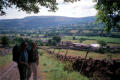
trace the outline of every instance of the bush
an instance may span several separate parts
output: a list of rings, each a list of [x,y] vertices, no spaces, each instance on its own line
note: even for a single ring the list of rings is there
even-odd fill
[[[98,42],[102,47],[107,45],[108,44],[104,41],[100,40]]]
[[[98,49],[100,50],[98,50],[100,53],[104,54],[104,50],[101,46],[101,48]]]
[[[7,36],[3,36],[1,39],[1,43],[5,48],[5,46],[9,46],[10,41],[8,37]]]
[[[86,40],[88,39],[84,38],[80,38],[79,41],[80,39],[80,43],[81,43]]]
[[[56,46],[57,42],[55,40],[49,39],[48,41],[48,45],[51,46]]]
[[[57,42],[58,43],[61,41],[61,37],[57,36],[55,36],[51,39]]]

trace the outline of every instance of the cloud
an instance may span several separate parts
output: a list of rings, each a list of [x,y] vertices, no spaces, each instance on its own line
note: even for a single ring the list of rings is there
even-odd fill
[[[45,15],[50,16],[54,15],[52,16],[60,16],[75,17],[80,17],[95,16],[96,14],[96,10],[94,8],[95,3],[93,2],[91,1],[93,0],[83,0],[76,2],[72,3],[68,3],[61,1],[63,0],[58,0],[58,7],[59,9],[55,12],[48,12],[48,9],[44,7],[41,7],[40,12],[37,14],[31,13],[33,14],[26,14],[26,12],[21,11],[17,11],[19,10],[13,7],[14,8],[10,8],[6,10],[7,14],[6,16],[0,16],[0,19],[7,19],[18,18],[22,18],[28,16],[44,16],[42,15],[46,16]]]

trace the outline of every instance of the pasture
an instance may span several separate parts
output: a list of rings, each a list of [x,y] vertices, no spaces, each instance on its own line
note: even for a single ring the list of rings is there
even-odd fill
[[[40,49],[39,52],[41,56],[40,57],[40,63],[41,71],[44,73],[41,74],[43,78],[43,80],[90,80],[88,78],[83,75],[79,74],[79,72],[72,71],[70,72],[64,68],[69,66],[66,65],[66,62],[62,62],[56,59],[56,57],[52,55],[50,55],[43,50]]]
[[[107,37],[93,36],[75,36],[76,40],[75,39],[74,41],[72,36],[64,36],[63,38],[62,36],[62,41],[68,41],[79,42],[79,39],[83,38],[87,40],[94,40],[98,41],[99,40],[104,41],[108,43],[115,43],[119,44],[120,42],[120,38],[117,38]],[[93,45],[93,42],[92,43]]]
[[[120,59],[120,54],[119,54],[115,53],[117,54],[111,53],[105,53],[103,54],[95,52],[89,52],[87,58],[100,59]],[[62,54],[66,54],[66,51],[67,53],[67,55],[72,56],[79,56],[83,58],[85,57],[86,53],[86,51],[72,50],[69,49],[68,52],[67,51],[67,49],[61,49],[59,52],[59,49],[55,49],[56,50],[54,51],[54,49],[51,49],[50,50],[55,52],[55,53],[61,52],[59,53]]]

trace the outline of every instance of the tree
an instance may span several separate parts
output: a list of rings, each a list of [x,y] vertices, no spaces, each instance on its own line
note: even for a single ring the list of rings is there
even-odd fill
[[[76,38],[77,37],[73,36],[73,40],[76,40]]]
[[[119,31],[120,27],[120,0],[96,0],[97,2],[96,6],[95,7],[97,11],[97,13],[96,18],[97,16],[97,22],[101,22],[105,24],[105,30],[109,31],[113,28],[117,28]]]
[[[106,46],[107,43],[104,41],[99,40],[98,42],[101,46],[102,47]]]
[[[38,13],[39,11],[39,6],[43,6],[49,8],[50,10],[48,11],[53,11],[57,10],[57,6],[55,5],[57,5],[56,0],[0,0],[0,15],[5,15],[6,13],[4,9],[7,8],[5,9],[10,8],[14,6],[20,10],[25,11],[28,13],[35,12],[33,13]]]
[[[55,40],[51,39],[48,40],[48,45],[52,46],[56,46],[57,42]]]
[[[57,0],[0,0],[0,15],[5,15],[6,13],[4,9],[11,8],[14,6],[20,10],[24,11],[28,13],[35,12],[33,13],[38,13],[39,11],[39,6],[43,6],[50,9],[48,10],[50,11],[54,11],[54,12],[58,9],[57,6],[58,2],[57,4]],[[74,2],[79,0],[64,0],[64,2]]]
[[[3,36],[1,39],[1,44],[4,46],[9,46],[9,42],[10,42],[7,36]]]
[[[99,48],[99,52],[104,53],[105,51],[104,47],[108,44],[104,41],[99,40],[98,43],[102,46]]]
[[[20,37],[16,37],[13,39],[13,43],[16,44],[22,44],[20,43],[24,41],[24,39]]]
[[[61,40],[61,37],[57,36],[54,36],[52,39],[56,41],[58,44]]]

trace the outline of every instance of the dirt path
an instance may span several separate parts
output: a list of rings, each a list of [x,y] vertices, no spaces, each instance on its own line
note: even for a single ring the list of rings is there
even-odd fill
[[[0,80],[20,80],[19,76],[20,78],[19,73],[17,68],[17,64],[13,62],[11,63],[4,68],[5,69],[0,69]],[[38,70],[38,79],[36,80],[41,80],[40,73],[39,75],[40,72]],[[30,80],[33,80],[33,77],[31,76]]]

